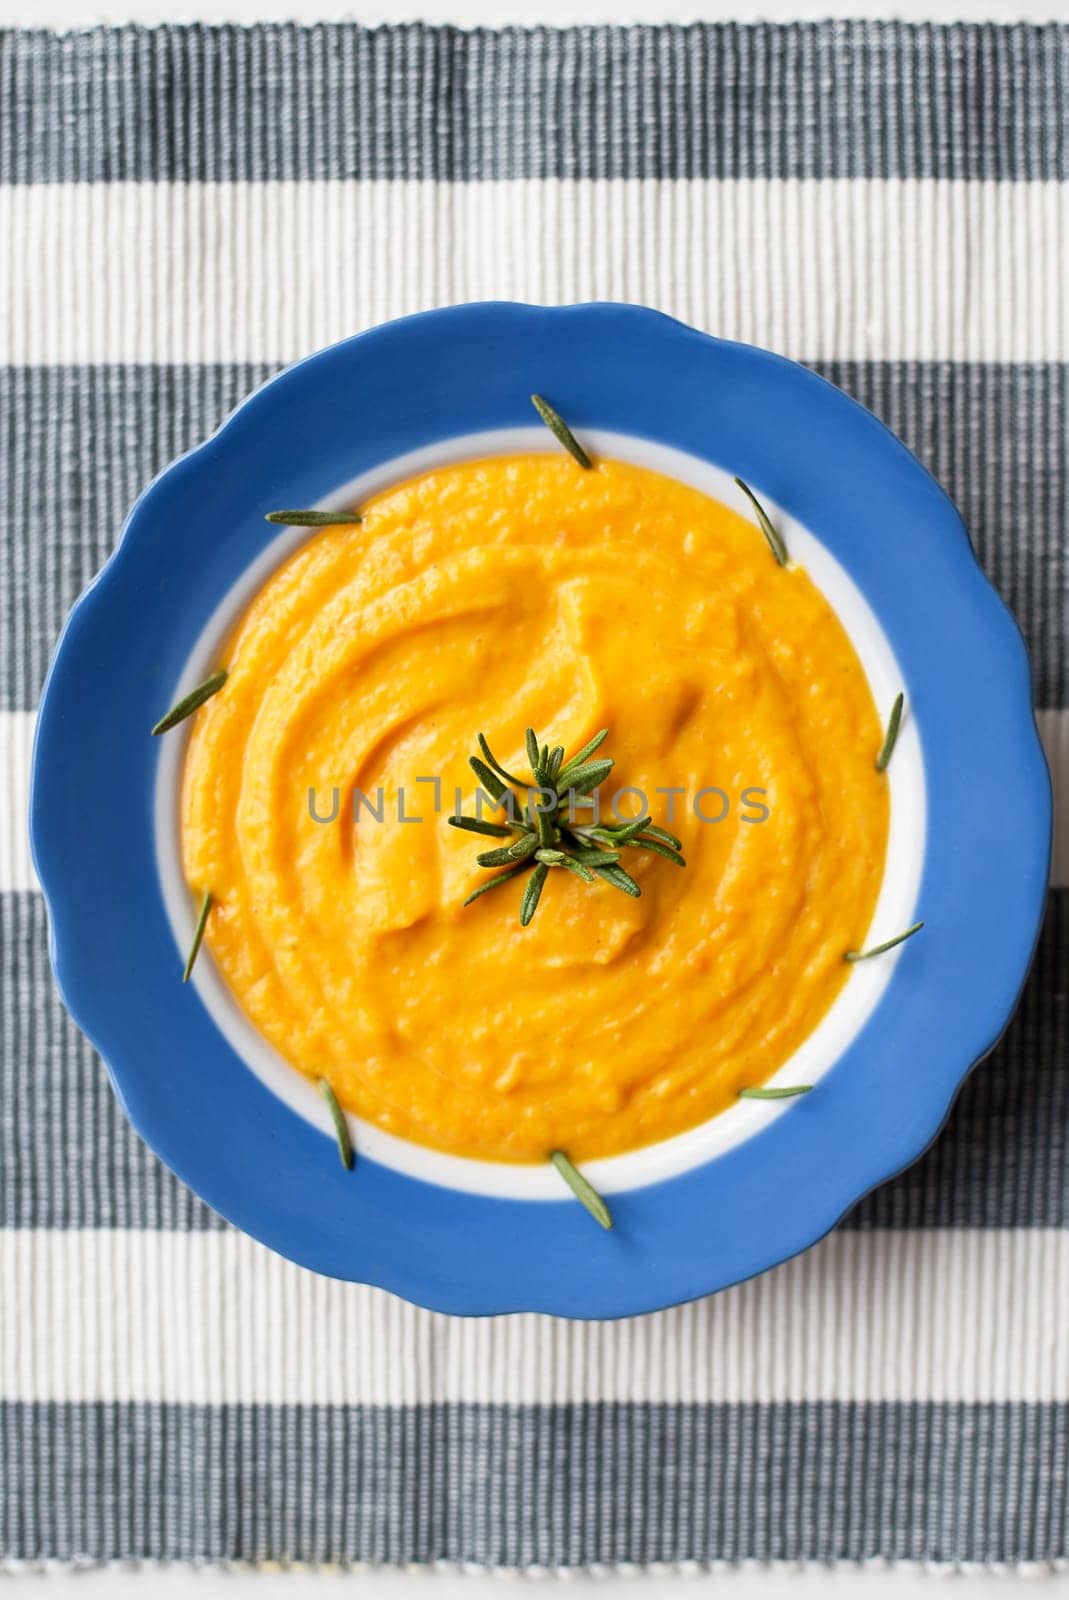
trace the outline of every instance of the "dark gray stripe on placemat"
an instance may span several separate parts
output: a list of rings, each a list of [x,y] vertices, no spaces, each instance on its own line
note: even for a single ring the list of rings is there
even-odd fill
[[[48,958],[47,917],[42,896],[28,892],[0,892],[0,1226],[57,1227],[199,1228],[224,1225],[168,1171],[138,1138],[118,1105],[100,1061],[63,1008],[53,982]]]
[[[103,1067],[65,1013],[50,981],[45,907],[38,894],[0,894],[0,1227],[133,1227],[183,1229],[223,1226],[149,1152],[131,1130],[109,1090]],[[943,1132],[920,1162],[864,1200],[844,1223],[850,1228],[1069,1226],[1069,1157],[1063,1131],[1069,1119],[1069,890],[1053,892],[1036,964],[1016,1019],[994,1055],[969,1078]]]
[[[250,366],[0,367],[0,709],[33,710],[62,620],[75,598],[112,550],[128,508],[149,479],[173,457],[203,439],[270,369]],[[1064,623],[1069,605],[1069,368],[1062,364],[1002,365],[842,361],[817,368],[880,415],[929,466],[961,508],[987,571],[1020,617],[1034,658],[1037,705],[1069,707],[1069,678]]]
[[[274,369],[252,366],[105,366],[0,368],[0,710],[35,709],[48,661],[69,607],[112,552],[131,504],[162,467],[211,433],[235,405]]]
[[[473,1563],[518,1568],[693,1561],[860,1561],[873,1559],[993,1564],[1063,1560],[1069,1555],[1069,1405],[1060,1404],[809,1404],[595,1404],[529,1408],[462,1404],[410,1408],[212,1407],[104,1403],[0,1405],[0,1539],[6,1559]]]
[[[261,180],[300,178],[789,177],[887,176],[1018,179],[1069,178],[1069,27],[824,22],[820,23],[463,30],[419,25],[369,30],[354,25],[126,28],[57,34],[14,30],[0,36],[0,181]]]

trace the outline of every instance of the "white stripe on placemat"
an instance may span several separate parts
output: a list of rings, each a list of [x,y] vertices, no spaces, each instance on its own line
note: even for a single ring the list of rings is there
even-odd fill
[[[37,884],[30,855],[28,833],[28,792],[35,714],[30,712],[0,712],[0,891],[35,889]],[[1069,710],[1044,710],[1037,712],[1037,721],[1051,770],[1055,797],[1055,819],[1051,879],[1052,888],[1069,888]]]
[[[386,318],[440,304],[497,297],[553,302],[596,299],[641,300],[723,336],[755,341],[801,359],[1069,360],[1069,183],[924,180],[551,180],[447,182],[374,180],[204,184],[122,183],[11,185],[0,187],[0,361],[15,363],[284,361]]]
[[[805,1255],[735,1289],[669,1312],[615,1323],[583,1323],[533,1316],[461,1319],[422,1312],[387,1294],[303,1272],[237,1232],[27,1231],[0,1232],[0,1300],[19,1311],[0,1353],[0,1399],[26,1401],[120,1400],[204,1403],[412,1404],[453,1401],[541,1404],[570,1402],[1059,1401],[1069,1399],[1069,1344],[1061,1324],[1069,1290],[1069,1229],[838,1231]],[[592,1272],[597,1252],[614,1244],[591,1233]]]
[[[0,892],[37,889],[37,881],[30,854],[28,822],[31,758],[36,717],[35,712],[1,711],[0,716]]]

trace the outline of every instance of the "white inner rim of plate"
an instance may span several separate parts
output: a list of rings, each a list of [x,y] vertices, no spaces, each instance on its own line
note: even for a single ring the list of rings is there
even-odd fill
[[[925,781],[920,739],[907,707],[889,776],[891,788],[891,819],[884,879],[867,942],[875,943],[898,933],[912,921],[923,866],[926,817]],[[639,1187],[698,1167],[754,1136],[778,1116],[790,1114],[791,1101],[742,1101],[689,1132],[626,1154],[584,1163],[584,1174],[605,1194]],[[550,1168],[478,1161],[424,1148],[350,1116],[354,1144],[358,1153],[423,1181],[470,1192],[519,1199],[562,1199],[560,1177]],[[885,717],[905,678],[872,609],[841,565],[811,532],[766,499],[765,503],[783,533],[793,561],[805,567],[845,625],[866,673],[881,717]],[[288,1107],[335,1138],[319,1091],[263,1038],[244,1014],[205,948],[191,979],[217,1027],[244,1062]],[[879,960],[856,965],[835,1003],[811,1035],[769,1081],[778,1086],[818,1082],[856,1037],[889,983],[900,953],[897,949]],[[340,487],[318,504],[323,509],[354,505],[389,487],[438,466],[483,457],[558,450],[542,426],[469,435],[444,441],[389,461]],[[162,741],[155,804],[157,858],[165,905],[182,958],[190,946],[197,911],[182,876],[179,843],[179,794],[186,739],[179,737]],[[175,700],[207,676],[239,615],[281,562],[310,535],[307,529],[286,529],[274,538],[224,597],[202,632],[173,695]],[[729,474],[685,452],[631,436],[587,429],[582,437],[596,455],[634,462],[691,485],[748,516],[753,514]]]

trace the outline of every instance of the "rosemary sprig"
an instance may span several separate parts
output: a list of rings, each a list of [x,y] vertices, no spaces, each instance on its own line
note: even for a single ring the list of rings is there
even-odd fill
[[[549,874],[549,865],[540,861],[535,866],[528,881],[521,904],[520,919],[521,926],[527,927],[535,914],[545,882]]]
[[[512,879],[529,870],[529,864],[525,862],[497,875],[480,885],[464,902],[465,908],[483,895],[503,885]]]
[[[791,1098],[806,1094],[812,1091],[812,1085],[796,1085],[798,1086],[764,1087],[749,1087],[741,1089],[737,1097],[763,1101],[768,1101]]]
[[[641,889],[638,883],[623,869],[615,865],[600,866],[595,866],[594,870],[606,881],[616,888],[632,897],[637,898],[641,896]]]
[[[193,938],[183,972],[182,983],[188,983],[202,944],[209,916],[213,903],[213,896],[209,891],[203,897]]]
[[[561,781],[566,783],[572,770],[576,767],[588,761],[591,756],[599,749],[608,735],[608,729],[602,729],[565,764],[559,774]]]
[[[561,444],[583,469],[590,469],[594,466],[591,458],[578,442],[567,425],[553,407],[539,394],[531,394],[531,401],[543,421]]]
[[[592,1217],[607,1231],[613,1229],[613,1220],[609,1209],[604,1200],[571,1161],[565,1152],[558,1150],[551,1154],[552,1163],[562,1178]]]
[[[680,840],[674,835],[660,827],[651,824],[646,831],[653,837],[673,847],[678,851],[682,851],[682,845]]]
[[[564,747],[540,743],[533,728],[525,731],[525,752],[531,771],[530,781],[516,776],[498,761],[482,732],[476,738],[481,755],[472,755],[468,762],[480,784],[498,807],[507,806],[509,824],[487,822],[479,816],[453,815],[446,820],[452,827],[508,842],[478,853],[477,864],[487,870],[504,869],[469,895],[464,906],[517,876],[530,873],[520,904],[520,925],[527,927],[535,915],[550,873],[557,868],[589,884],[601,880],[633,898],[642,895],[639,883],[619,865],[623,849],[643,849],[682,867],[686,865],[679,838],[653,824],[647,815],[615,825],[576,822],[571,815],[571,797],[591,795],[614,767],[614,760],[604,757],[593,758],[608,734],[603,728],[567,762]],[[528,804],[518,807],[513,790],[528,791]]]
[[[478,778],[484,790],[499,804],[504,798],[508,791],[508,785],[501,780],[494,771],[477,757],[471,757],[469,763]]]
[[[320,1091],[329,1109],[335,1131],[340,1159],[344,1168],[350,1171],[354,1164],[354,1155],[347,1120],[331,1085],[327,1080],[320,1078],[319,1083]]]
[[[537,738],[533,729],[529,728],[525,732],[525,745],[527,757],[536,783],[540,781],[542,774],[541,754]]]
[[[894,701],[888,722],[884,739],[875,763],[878,773],[886,771],[898,737],[904,702],[904,695],[901,691]]]
[[[154,736],[163,734],[189,717],[222,688],[227,679],[227,670],[221,669],[204,680],[173,706],[154,726],[151,731]]]
[[[539,852],[539,840],[537,835],[529,833],[524,835],[515,844],[480,853],[477,857],[478,865],[485,868],[494,868],[500,866],[509,866]]]
[[[451,819],[452,825],[463,830],[491,837],[506,838],[510,837],[511,831],[508,827],[502,825],[489,822],[482,818],[459,815]]]
[[[524,787],[524,781],[514,776],[498,763],[491,750],[483,734],[481,732],[476,738],[487,765],[494,771],[508,784],[520,788]]]
[[[918,921],[898,935],[876,946],[861,951],[851,950],[845,952],[844,960],[854,963],[869,959],[889,951],[913,936],[924,927],[924,921]]]
[[[762,504],[749,486],[741,478],[736,476],[734,481],[738,488],[746,495],[754,510],[758,522],[773,555],[780,566],[787,566],[789,558],[788,552],[782,536],[775,527]]]
[[[363,522],[360,514],[347,511],[279,510],[265,514],[265,521],[274,524],[298,527],[322,527],[355,525]]]

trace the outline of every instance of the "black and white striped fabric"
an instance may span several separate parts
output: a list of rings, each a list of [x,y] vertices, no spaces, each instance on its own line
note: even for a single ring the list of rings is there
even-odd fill
[[[35,706],[62,616],[110,551],[135,493],[280,363],[384,317],[466,298],[633,299],[807,361],[877,411],[931,467],[961,507],[989,573],[1018,613],[1032,649],[1041,726],[1062,795],[1069,764],[1069,28],[831,24],[482,31],[334,26],[7,33],[0,40],[0,1556],[11,1563],[115,1559],[464,1563],[529,1569],[816,1559],[1039,1566],[1069,1561],[1069,841],[1062,812],[1047,926],[1020,1014],[994,1057],[971,1078],[936,1145],[806,1256],[716,1299],[633,1322],[584,1326],[539,1317],[454,1321],[296,1270],[218,1222],[145,1151],[118,1113],[100,1064],[62,1012],[49,979],[46,920],[25,844],[26,785]]]

